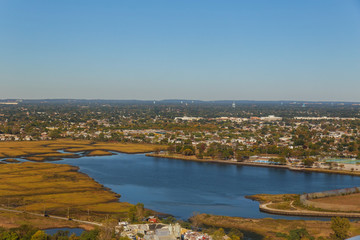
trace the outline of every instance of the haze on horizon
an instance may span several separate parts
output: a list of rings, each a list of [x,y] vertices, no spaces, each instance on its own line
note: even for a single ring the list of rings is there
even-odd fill
[[[141,100],[180,99],[221,100],[225,99],[256,100],[360,101],[360,0],[314,0],[291,1],[282,0],[228,1],[193,1],[189,0],[177,1],[154,0],[124,1],[94,1],[78,0],[48,1],[44,0],[24,1],[0,0],[0,99],[11,98],[37,99],[50,98],[95,99],[137,99]]]

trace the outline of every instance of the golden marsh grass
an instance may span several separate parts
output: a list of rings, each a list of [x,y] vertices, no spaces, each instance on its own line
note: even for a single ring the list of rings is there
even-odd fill
[[[9,157],[7,158],[25,157],[29,160],[34,161],[44,161],[50,158],[76,157],[76,155],[71,153],[90,152],[90,156],[109,155],[111,151],[127,153],[137,153],[150,152],[160,148],[160,149],[164,149],[167,147],[158,145],[126,143],[110,142],[103,142],[97,143],[85,140],[80,140],[58,139],[60,140],[46,141],[24,141],[20,142],[16,141],[0,142],[0,158]],[[61,153],[57,150],[64,150],[70,153]]]
[[[112,153],[107,151],[101,150],[95,150],[90,152],[86,155],[89,156],[99,156],[112,155]]]
[[[118,202],[119,195],[106,189],[101,185],[86,175],[78,172],[77,167],[61,164],[43,163],[25,162],[18,164],[9,164],[3,165],[0,169],[0,204],[4,207],[16,208],[22,210],[37,212],[41,212],[45,211],[51,214],[56,214],[63,215],[67,213],[68,209],[80,219],[83,215],[90,210],[94,215],[98,216],[104,213],[121,214],[126,214],[132,204]]]

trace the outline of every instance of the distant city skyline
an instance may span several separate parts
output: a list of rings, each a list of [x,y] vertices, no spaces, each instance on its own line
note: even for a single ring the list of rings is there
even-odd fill
[[[207,100],[310,101],[337,101],[360,102],[360,1],[320,0],[287,1],[283,0],[227,1],[189,1],[142,0],[136,1],[89,1],[81,0],[47,1],[43,0],[25,1],[0,0],[0,99],[67,99],[128,99],[151,100],[174,99]]]

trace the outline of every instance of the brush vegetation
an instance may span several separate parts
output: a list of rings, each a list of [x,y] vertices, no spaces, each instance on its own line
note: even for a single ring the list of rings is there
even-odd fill
[[[274,202],[272,203],[288,202],[295,201],[299,199],[299,194],[255,194],[257,195],[246,196],[246,198],[258,201],[258,202],[263,203]]]
[[[291,231],[305,229],[310,235],[319,239],[319,237],[327,238],[333,233],[331,222],[327,221],[290,220],[266,218],[262,219],[250,219],[238,217],[219,216],[206,214],[200,214],[192,217],[190,220],[198,226],[202,227],[211,228],[237,229],[246,234],[244,235],[256,239],[289,239],[283,237]],[[355,236],[360,234],[360,222],[351,222],[349,229],[349,236]]]

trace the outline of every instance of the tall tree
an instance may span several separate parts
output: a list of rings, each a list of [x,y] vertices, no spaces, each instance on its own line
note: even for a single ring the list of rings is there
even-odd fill
[[[335,233],[331,234],[331,236],[332,239],[341,240],[348,238],[348,232],[350,228],[350,221],[346,218],[337,217],[333,217],[331,220],[331,228],[333,231]]]

